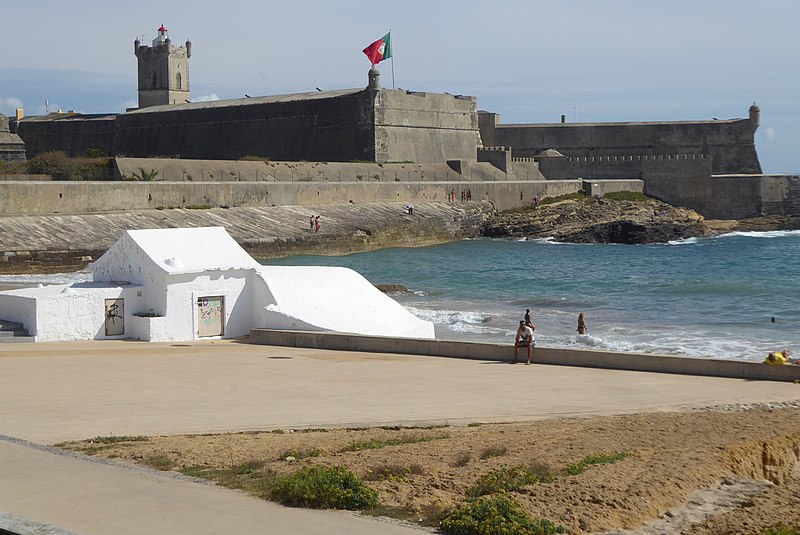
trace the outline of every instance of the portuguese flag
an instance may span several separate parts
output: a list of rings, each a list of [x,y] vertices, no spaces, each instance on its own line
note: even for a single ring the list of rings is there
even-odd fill
[[[373,65],[375,65],[382,61],[391,57],[392,55],[391,51],[390,32],[386,34],[386,35],[367,46],[363,51]]]

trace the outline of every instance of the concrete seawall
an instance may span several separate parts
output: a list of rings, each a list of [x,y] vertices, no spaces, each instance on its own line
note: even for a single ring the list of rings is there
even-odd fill
[[[342,203],[356,204],[378,202],[400,202],[404,203],[447,202],[448,193],[454,190],[459,197],[462,190],[471,189],[473,201],[491,201],[497,209],[512,208],[531,201],[534,195],[540,198],[557,196],[582,190],[582,180],[558,181],[484,181],[364,182],[156,182],[116,181],[112,182],[24,181],[0,181],[0,216],[22,215],[75,214],[105,213],[122,211],[196,207],[270,207],[288,205],[318,205]]]
[[[533,354],[534,363],[543,364],[662,373],[790,382],[800,379],[800,365],[771,366],[756,362],[751,362],[603,351],[536,347]],[[513,345],[450,341],[374,337],[340,333],[320,332],[282,331],[263,329],[252,329],[249,341],[254,344],[350,351],[422,355],[494,361],[511,361],[513,357]]]

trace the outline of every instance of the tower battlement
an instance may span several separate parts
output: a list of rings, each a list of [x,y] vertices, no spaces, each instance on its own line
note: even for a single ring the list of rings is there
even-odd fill
[[[169,38],[167,29],[163,24],[158,31],[158,36],[153,40],[151,45],[142,44],[138,39],[134,41],[134,52],[138,60],[138,100],[140,108],[169,104],[181,104],[189,101],[190,92],[189,85],[189,59],[191,55],[191,41],[187,40],[184,46],[178,47],[174,46]]]

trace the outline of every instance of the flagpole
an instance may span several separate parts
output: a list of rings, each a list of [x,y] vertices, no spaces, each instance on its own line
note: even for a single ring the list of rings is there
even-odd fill
[[[392,42],[392,48],[391,53],[392,51],[391,60],[392,75],[393,87],[393,91],[395,88],[395,83],[394,62],[394,45]],[[390,39],[390,43],[391,41],[391,28],[389,31]]]

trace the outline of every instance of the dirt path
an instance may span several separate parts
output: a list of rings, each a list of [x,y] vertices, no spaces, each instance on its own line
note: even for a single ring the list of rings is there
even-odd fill
[[[693,534],[758,533],[779,523],[800,525],[800,417],[800,408],[796,402],[769,405],[663,413],[553,420],[531,423],[473,425],[466,427],[400,428],[314,431],[284,431],[264,433],[155,437],[109,443],[110,438],[65,445],[96,455],[214,478],[225,484],[257,491],[267,473],[287,474],[307,465],[346,465],[378,491],[382,507],[374,513],[394,516],[417,524],[434,525],[469,493],[485,475],[502,468],[521,467],[544,476],[593,455],[623,452],[628,456],[617,462],[592,465],[579,475],[559,476],[548,482],[527,485],[509,492],[531,516],[549,519],[566,527],[569,533],[608,533],[681,533]],[[395,445],[357,451],[356,445],[388,443]],[[672,509],[659,523],[642,528]]]

